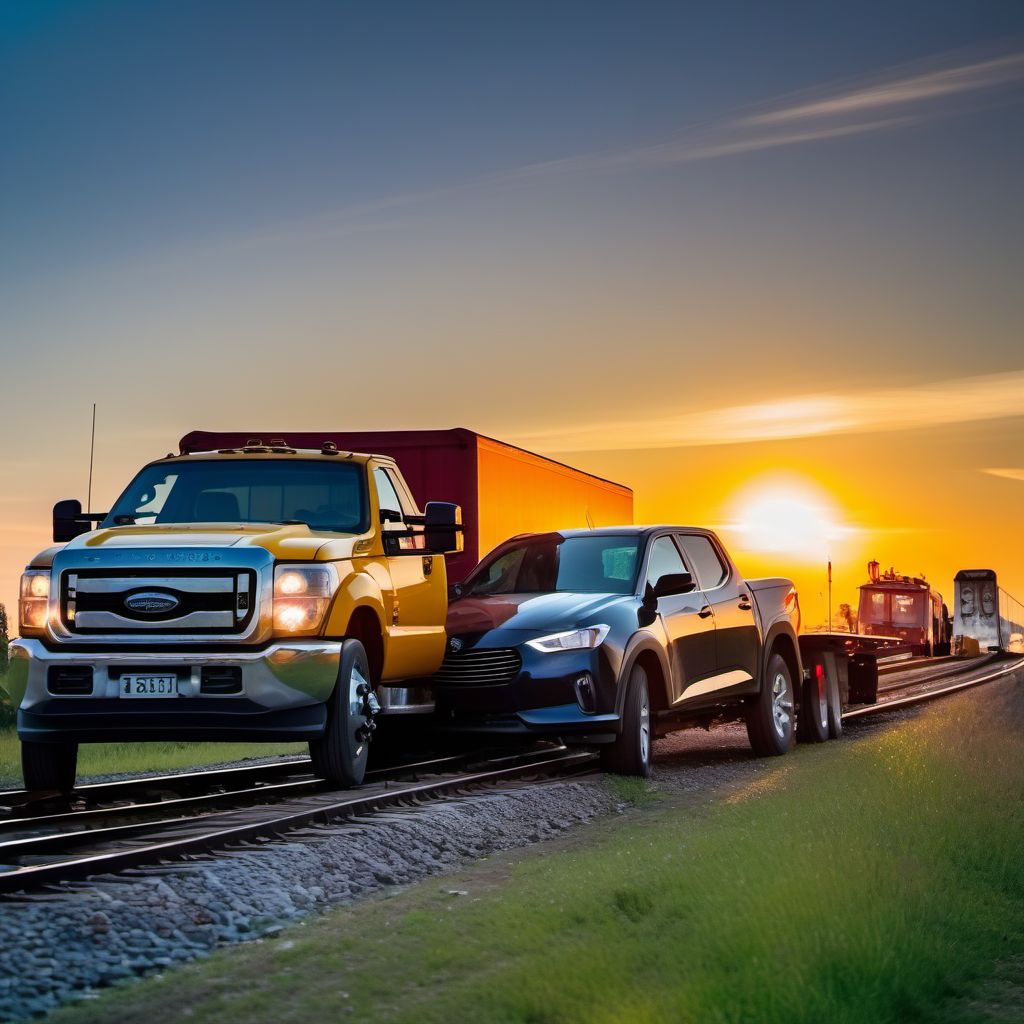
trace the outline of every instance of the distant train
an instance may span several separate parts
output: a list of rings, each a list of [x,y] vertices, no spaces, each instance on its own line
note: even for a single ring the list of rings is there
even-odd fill
[[[858,631],[864,635],[897,638],[912,646],[914,655],[948,655],[951,650],[951,625],[948,610],[939,593],[923,578],[896,574],[892,568],[880,574],[878,561],[870,561],[868,565],[869,581],[859,588]]]
[[[1017,653],[1024,653],[1024,607],[998,585],[996,573],[990,569],[959,570],[954,579],[955,589],[954,635],[958,637],[971,637],[977,641],[981,650]]]

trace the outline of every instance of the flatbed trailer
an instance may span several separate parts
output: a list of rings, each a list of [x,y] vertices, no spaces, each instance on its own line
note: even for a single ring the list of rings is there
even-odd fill
[[[913,657],[914,647],[902,638],[839,632],[804,633],[797,637],[805,680],[810,681],[816,679],[827,694],[830,708],[830,716],[839,716],[844,708],[852,705],[875,704],[878,698],[880,666],[908,661]]]

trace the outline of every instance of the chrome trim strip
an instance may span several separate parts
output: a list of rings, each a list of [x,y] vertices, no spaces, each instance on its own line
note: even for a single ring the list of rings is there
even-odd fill
[[[183,630],[193,628],[232,628],[235,621],[233,611],[197,611],[177,618],[152,620],[131,619],[108,611],[77,611],[74,622],[75,630],[86,629],[133,630]],[[117,638],[108,635],[108,640]]]
[[[106,594],[123,592],[128,590],[162,588],[187,593],[213,594],[218,593],[234,593],[235,577],[173,577],[169,576],[155,577],[84,577],[79,574],[75,586],[78,594],[89,593]]]

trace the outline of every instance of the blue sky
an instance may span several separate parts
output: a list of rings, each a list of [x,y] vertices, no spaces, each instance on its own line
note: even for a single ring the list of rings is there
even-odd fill
[[[0,456],[0,474],[19,483],[0,495],[0,600],[40,537],[51,501],[83,490],[83,433],[93,401],[100,403],[98,500],[108,500],[134,468],[194,427],[421,427],[461,424],[556,452],[591,447],[591,468],[608,471],[601,450],[667,446],[662,473],[685,474],[690,456],[670,448],[817,436],[825,429],[854,436],[894,453],[905,434],[917,453],[944,423],[991,431],[970,470],[1013,469],[1022,420],[1007,415],[1022,387],[1024,111],[1024,6],[1012,3],[598,3],[55,2],[11,0],[0,7],[0,371],[5,386],[0,428],[15,441]],[[1019,501],[1019,480],[992,477],[993,501]],[[947,399],[962,377],[978,378],[959,401]]]

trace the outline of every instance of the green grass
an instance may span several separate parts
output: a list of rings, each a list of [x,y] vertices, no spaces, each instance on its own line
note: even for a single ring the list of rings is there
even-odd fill
[[[574,840],[478,863],[459,875],[325,915],[272,941],[229,949],[159,979],[119,988],[55,1016],[63,1024],[152,1020],[228,1024],[346,1019],[436,1024],[466,1021],[517,1024],[728,1022],[832,1024],[987,1020],[985,1001],[970,998],[1015,963],[1009,985],[1019,991],[1024,953],[1024,814],[1024,713],[1019,685],[1010,683],[935,706],[908,723],[828,746],[803,748],[715,802],[669,797],[590,827]]]
[[[153,742],[137,743],[84,744],[80,747],[78,767],[79,777],[120,773],[132,774],[203,766],[253,757],[262,757],[285,753],[302,753],[306,751],[306,744],[286,744]],[[20,749],[17,737],[12,728],[0,729],[0,789],[21,787]]]

